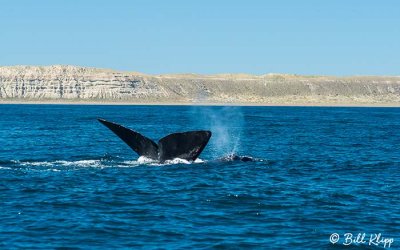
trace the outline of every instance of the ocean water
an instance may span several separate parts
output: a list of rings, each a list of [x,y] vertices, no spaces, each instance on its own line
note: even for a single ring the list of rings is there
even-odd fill
[[[0,249],[52,249],[59,248],[82,249],[161,249],[246,249],[250,248],[269,249],[383,249],[382,241],[378,246],[359,241],[345,246],[345,233],[365,233],[368,239],[372,235],[381,233],[382,238],[392,239],[391,249],[400,249],[400,108],[257,107],[148,106],[0,105]],[[138,156],[109,130],[97,121],[99,117],[125,125],[155,140],[174,132],[208,128],[214,134],[197,162],[189,164],[178,161],[162,164],[138,162]],[[245,162],[228,159],[230,154],[252,157],[253,161]],[[335,245],[330,242],[332,233],[337,233],[339,237]]]

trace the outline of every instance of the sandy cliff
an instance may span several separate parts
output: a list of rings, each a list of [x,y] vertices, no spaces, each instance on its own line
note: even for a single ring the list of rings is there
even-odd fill
[[[50,66],[46,67],[26,66],[13,66],[11,67],[0,67],[0,102],[10,101],[27,102],[31,101],[54,102],[77,102],[113,102],[136,103],[203,103],[281,105],[389,105],[400,106],[400,77],[368,76],[340,77],[320,76],[305,76],[274,74],[260,75],[231,74],[211,75],[184,74],[180,75],[149,75],[92,68],[69,66]]]

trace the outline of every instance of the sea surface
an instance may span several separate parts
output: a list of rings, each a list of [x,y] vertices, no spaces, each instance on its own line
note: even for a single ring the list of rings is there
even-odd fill
[[[400,249],[400,108],[265,107],[150,106],[52,105],[0,105],[0,249],[7,249],[268,249],[384,249],[383,241],[376,246],[368,242],[371,236],[381,233],[381,239],[392,239],[391,249]],[[173,132],[205,129],[213,132],[210,142],[194,164],[178,160],[163,164],[140,161],[135,153],[110,131],[95,119],[103,118],[129,127],[155,140]],[[365,240],[344,245],[346,232],[355,235],[366,233]],[[233,159],[231,155],[251,157],[252,161],[244,162]]]

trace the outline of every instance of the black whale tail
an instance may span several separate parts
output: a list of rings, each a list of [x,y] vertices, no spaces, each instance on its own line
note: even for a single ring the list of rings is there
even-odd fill
[[[192,131],[180,133],[176,133],[168,135],[159,140],[158,144],[137,132],[118,124],[101,119],[97,119],[99,121],[113,132],[129,146],[134,151],[139,155],[162,162],[176,158],[184,159],[190,161],[194,161],[201,153],[207,144],[211,136],[211,131]]]

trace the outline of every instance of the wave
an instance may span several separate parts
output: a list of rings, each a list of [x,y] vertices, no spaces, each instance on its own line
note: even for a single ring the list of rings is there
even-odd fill
[[[232,154],[213,160],[203,160],[199,158],[194,161],[190,161],[179,158],[168,160],[162,163],[146,157],[141,156],[136,160],[126,160],[119,157],[111,156],[108,155],[100,157],[91,157],[91,159],[63,160],[56,160],[52,161],[27,159],[25,160],[18,160],[0,161],[0,170],[5,170],[26,168],[40,170],[48,169],[49,170],[55,171],[78,168],[103,168],[118,167],[125,168],[143,166],[161,166],[180,165],[199,164],[217,162],[229,162],[240,161],[245,162],[264,161],[261,159],[255,158],[248,156],[243,156]]]
[[[140,156],[136,162],[140,163],[141,164],[151,165],[158,166],[170,165],[181,164],[189,164],[204,163],[205,161],[201,160],[203,159],[198,158],[194,161],[189,161],[185,159],[177,158],[175,158],[171,160],[166,160],[165,162],[161,163],[152,159],[148,158],[144,156]]]
[[[178,158],[161,163],[146,157],[141,156],[136,160],[110,160],[102,158],[100,159],[95,159],[75,160],[71,161],[65,160],[43,161],[31,160],[18,160],[2,161],[2,166],[1,164],[0,169],[7,169],[30,168],[34,168],[38,169],[47,168],[57,169],[72,168],[98,168],[121,167],[125,167],[150,166],[161,166],[183,164],[192,164],[203,163],[203,160],[199,159],[193,162]]]

